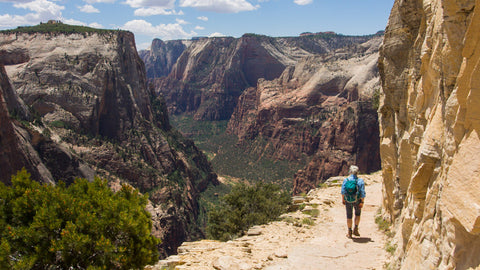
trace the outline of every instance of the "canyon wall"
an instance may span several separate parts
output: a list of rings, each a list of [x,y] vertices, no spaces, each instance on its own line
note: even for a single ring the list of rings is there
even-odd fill
[[[149,209],[152,214],[153,234],[162,239],[160,250],[163,256],[176,253],[176,247],[186,240],[203,237],[199,217],[202,210],[198,204],[199,195],[208,185],[217,183],[216,176],[205,156],[194,146],[193,142],[184,138],[170,126],[165,104],[162,99],[156,99],[151,91],[147,88],[145,67],[137,52],[132,33],[123,31],[102,31],[67,33],[55,31],[43,33],[10,30],[0,33],[0,59],[5,66],[1,79],[3,102],[9,113],[2,109],[1,119],[2,131],[0,143],[10,146],[0,148],[2,160],[0,166],[2,181],[8,183],[9,175],[24,166],[29,170],[35,180],[46,182],[62,181],[70,183],[77,177],[93,178],[94,173],[108,179],[113,188],[123,183],[131,185],[150,195]],[[31,147],[26,151],[15,151],[22,147]]]
[[[147,66],[147,71],[157,93],[162,94],[165,98],[170,114],[192,114],[196,120],[226,120],[230,119],[239,97],[247,87],[256,87],[258,79],[272,80],[279,77],[287,66],[292,66],[303,58],[312,55],[329,53],[341,48],[346,49],[350,46],[368,41],[373,36],[362,36],[356,37],[331,34],[302,37],[296,37],[276,38],[252,34],[246,34],[239,38],[228,37],[216,38],[203,38],[187,41],[174,41],[162,42],[158,40],[153,41],[150,50],[139,52]],[[171,62],[180,51],[182,46],[186,46],[172,67]],[[170,70],[169,74],[165,75]]]
[[[165,98],[170,114],[193,116],[196,121],[206,121],[229,120],[227,133],[236,135],[239,141],[235,148],[246,154],[244,160],[236,160],[228,166],[233,167],[248,159],[272,169],[282,163],[289,163],[288,171],[274,180],[267,168],[269,180],[293,189],[294,193],[306,192],[330,177],[347,173],[349,165],[356,163],[364,173],[380,170],[379,143],[377,113],[380,84],[377,66],[378,50],[383,37],[382,33],[366,36],[347,36],[329,33],[306,36],[276,38],[246,33],[240,38],[225,37],[221,38],[201,38],[188,41],[175,41],[187,46],[173,66],[166,59],[173,59],[174,49],[170,42],[153,41],[150,50],[140,52],[147,66],[158,66],[158,70],[172,70],[166,77],[163,71],[149,78],[155,91]],[[213,160],[214,164],[220,163],[224,174],[239,174],[225,168],[224,160],[230,160],[229,154],[224,151],[215,156],[225,156],[223,161]],[[252,181],[261,180],[256,176],[252,176]]]
[[[390,16],[379,61],[383,90],[379,112],[382,167],[384,182],[384,206],[387,216],[396,223],[394,267],[404,269],[467,269],[480,264],[480,155],[479,119],[480,85],[480,1],[470,0],[461,1],[449,0],[396,0]]]
[[[149,49],[139,51],[139,55],[145,63],[146,75],[149,78],[159,78],[167,76],[171,71],[177,60],[191,42],[187,40],[179,40],[163,41],[159,39],[154,39]]]
[[[294,177],[293,194],[308,192],[330,177],[340,175],[347,175],[350,164],[357,164],[363,172],[368,173],[380,169],[378,126],[377,115],[374,96],[379,94],[380,85],[377,67],[378,49],[382,40],[380,36],[363,43],[350,46],[348,49],[336,50],[330,53],[307,57],[294,66],[287,67],[279,78],[272,80],[260,79],[256,87],[249,88],[241,95],[237,106],[229,122],[227,132],[235,134],[239,137],[239,144],[248,151],[273,158],[294,161],[304,158],[311,160],[304,169],[297,172]]]

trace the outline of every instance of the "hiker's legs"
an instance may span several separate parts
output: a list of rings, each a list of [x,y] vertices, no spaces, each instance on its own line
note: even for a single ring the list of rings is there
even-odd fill
[[[356,236],[360,236],[358,229],[358,227],[360,222],[361,212],[361,207],[360,209],[359,204],[358,202],[354,204],[355,212],[355,218],[354,223],[355,221],[355,227],[353,231],[353,234]]]
[[[360,206],[359,208],[359,204],[358,202],[354,204],[355,214],[355,226],[358,226],[360,222],[361,210]]]
[[[345,204],[346,208],[347,224],[348,228],[352,228],[352,224],[353,212],[354,204],[352,203],[348,203],[348,202]]]
[[[357,228],[360,222],[360,216],[355,216],[355,226],[357,226]],[[351,220],[350,221],[351,223]]]
[[[347,237],[351,238],[352,236],[352,224],[353,210],[354,204],[350,203],[347,203],[345,204],[346,208],[347,222],[348,232]]]

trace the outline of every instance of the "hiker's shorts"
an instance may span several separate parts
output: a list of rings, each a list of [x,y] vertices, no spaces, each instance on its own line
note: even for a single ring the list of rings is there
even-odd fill
[[[358,201],[354,203],[348,203],[348,202],[344,205],[346,205],[346,209],[347,219],[352,219],[353,215],[353,209],[355,209],[355,216],[360,216],[361,214],[361,208],[359,206],[359,202],[361,201]]]

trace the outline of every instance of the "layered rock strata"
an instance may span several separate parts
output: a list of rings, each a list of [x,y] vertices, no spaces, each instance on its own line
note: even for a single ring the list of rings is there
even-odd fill
[[[347,58],[344,51],[337,51],[319,56],[306,57],[295,66],[288,67],[279,78],[269,81],[261,79],[256,86],[248,89],[240,96],[238,104],[229,123],[227,131],[236,134],[240,140],[239,144],[261,156],[268,156],[276,159],[299,160],[307,156],[311,160],[304,170],[299,171],[295,176],[293,190],[294,194],[308,191],[332,176],[347,174],[350,164],[358,164],[362,171],[371,172],[380,169],[378,127],[376,107],[373,103],[374,95],[378,93],[380,86],[377,67],[378,51],[382,38],[378,37],[349,48]]]
[[[13,87],[20,98],[32,113],[31,122],[23,127],[33,144],[34,150],[51,176],[51,180],[73,181],[73,177],[85,177],[85,175],[68,169],[67,159],[89,167],[93,178],[93,172],[118,183],[128,183],[143,192],[150,192],[150,208],[154,225],[154,234],[163,240],[160,249],[163,255],[174,253],[181,242],[203,236],[198,219],[201,210],[198,205],[198,196],[207,186],[217,181],[206,158],[195,146],[170,127],[164,101],[153,97],[153,93],[147,88],[144,65],[137,53],[132,33],[121,31],[106,31],[66,34],[57,32],[45,33],[25,33],[10,31],[0,34],[1,58],[7,65],[6,70]],[[24,56],[20,57],[13,52],[21,52]],[[57,155],[54,149],[62,149]]]
[[[177,60],[191,42],[186,40],[181,40],[163,41],[159,39],[154,39],[149,49],[140,51],[139,55],[143,60],[145,62],[146,74],[148,78],[159,78],[168,76]]]
[[[394,243],[398,246],[395,255],[395,267],[403,269],[465,269],[480,265],[480,191],[480,180],[478,174],[480,168],[479,105],[480,99],[480,69],[478,64],[480,59],[480,1],[470,0],[463,1],[445,0],[403,1],[396,0],[389,19],[379,62],[383,91],[379,113],[380,125],[382,168],[384,179],[384,206],[388,216],[398,225]]]
[[[187,113],[193,114],[195,120],[228,120],[233,112],[239,97],[247,88],[256,86],[258,79],[272,80],[280,76],[287,66],[291,66],[306,56],[329,53],[341,48],[346,48],[369,40],[373,36],[357,37],[345,36],[332,34],[320,36],[281,38],[274,38],[250,34],[246,34],[240,38],[225,37],[221,38],[202,38],[188,42],[186,47],[173,66],[168,76],[161,78],[170,67],[170,62],[164,59],[173,59],[174,51],[178,52],[178,49],[170,49],[167,45],[159,46],[159,41],[153,41],[150,51],[141,52],[144,61],[151,70],[158,70],[153,75],[149,75],[155,86],[156,91],[165,97],[170,113],[179,114]],[[344,57],[348,57],[348,51],[343,51]]]

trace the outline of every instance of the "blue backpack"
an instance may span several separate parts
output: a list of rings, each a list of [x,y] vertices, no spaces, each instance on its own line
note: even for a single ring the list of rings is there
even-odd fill
[[[344,197],[346,202],[350,203],[354,203],[357,201],[358,195],[357,178],[355,177],[348,177],[346,180],[344,187],[345,187],[345,192]]]

